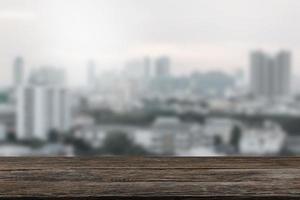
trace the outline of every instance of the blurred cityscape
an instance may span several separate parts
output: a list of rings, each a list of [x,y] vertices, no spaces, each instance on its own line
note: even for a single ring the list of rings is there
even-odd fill
[[[286,155],[298,155],[300,151],[300,94],[293,90],[292,71],[292,53],[288,51],[279,51],[274,55],[264,51],[258,50],[249,52],[249,79],[246,75],[246,68],[242,68],[235,73],[230,74],[220,70],[203,72],[195,71],[189,74],[179,75],[174,74],[172,64],[175,59],[168,56],[152,57],[147,56],[130,60],[119,70],[99,72],[97,62],[92,60],[86,63],[86,75],[87,85],[79,87],[67,87],[66,72],[61,68],[45,65],[33,70],[26,65],[26,58],[21,56],[12,61],[13,85],[8,87],[2,87],[0,95],[0,156],[58,156],[121,155],[155,155],[190,156],[257,155],[261,156]],[[30,76],[25,76],[26,70]]]

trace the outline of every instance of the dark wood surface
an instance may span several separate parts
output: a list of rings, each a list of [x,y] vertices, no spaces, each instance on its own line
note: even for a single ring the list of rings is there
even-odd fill
[[[290,158],[234,158],[230,157],[208,158],[123,158],[116,157],[109,158],[0,158],[0,198],[59,198],[64,199],[73,198],[86,199],[144,199],[212,199],[216,200],[237,199],[300,199],[300,157]]]

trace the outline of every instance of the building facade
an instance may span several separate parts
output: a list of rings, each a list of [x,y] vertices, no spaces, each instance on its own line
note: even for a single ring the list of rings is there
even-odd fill
[[[159,59],[158,57],[155,63],[155,77],[160,78],[164,78],[169,77],[171,72],[170,73],[171,69],[171,62],[169,57],[160,57]]]
[[[286,51],[282,51],[278,53],[274,58],[261,51],[256,51],[252,52],[250,60],[250,80],[251,92],[254,96],[259,97],[275,98],[279,97],[283,97],[289,94],[290,90],[290,86],[291,62],[291,54]]]
[[[241,154],[246,155],[277,155],[280,153],[284,146],[287,135],[287,134],[281,127],[281,126],[273,122],[267,121],[266,120],[261,127],[244,127],[242,136],[239,145],[239,149]]]
[[[69,130],[71,125],[71,102],[70,95],[65,89],[59,88],[50,87],[34,86],[28,87],[19,87],[17,93],[17,139],[35,139],[46,140],[48,136],[49,131],[53,129],[59,131],[64,132]]]

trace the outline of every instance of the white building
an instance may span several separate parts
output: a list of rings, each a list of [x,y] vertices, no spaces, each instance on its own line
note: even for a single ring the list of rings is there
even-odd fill
[[[291,55],[289,52],[283,51],[279,52],[274,58],[260,51],[256,51],[251,54],[250,62],[250,79],[251,91],[255,96],[260,97],[269,97],[267,98],[283,97],[289,94],[290,91]]]
[[[161,154],[172,154],[179,155],[190,150],[191,148],[198,147],[209,147],[213,146],[213,137],[205,135],[203,131],[203,127],[198,124],[194,123],[183,122],[175,117],[158,117],[150,129],[152,133],[152,145],[151,149],[156,153]]]
[[[215,156],[213,157],[218,156],[225,156],[225,154],[217,153],[214,148],[213,145],[211,148],[205,147],[196,147],[192,148],[189,150],[184,152],[180,152],[177,156],[192,157],[210,157]]]
[[[115,124],[111,125],[101,125],[97,126],[93,125],[88,125],[79,127],[75,133],[74,137],[82,139],[90,144],[94,147],[101,147],[103,141],[109,133],[116,131],[120,131],[126,133],[128,137],[132,139],[136,143],[142,146],[147,150],[152,153],[158,154],[173,155],[185,155],[183,154],[191,155],[187,153],[194,148],[212,149],[213,145],[213,137],[203,134],[202,126],[195,123],[182,122],[178,118],[172,117],[159,117],[151,126],[143,127],[127,125],[119,125]]]
[[[284,145],[286,137],[286,134],[278,124],[270,122],[265,122],[262,127],[252,127],[243,129],[243,131],[241,139],[239,146],[240,152],[241,154],[252,155],[275,155],[279,153],[282,149]]]
[[[13,157],[20,156],[32,156],[32,149],[30,147],[23,145],[5,144],[1,144],[0,149],[0,156],[2,157],[6,157],[15,156]]]
[[[213,137],[217,136],[221,138],[223,143],[225,144],[229,144],[231,138],[231,134],[233,129],[235,125],[239,125],[238,124],[235,120],[227,118],[217,118],[211,117],[213,118],[208,118],[205,123],[205,131],[204,131],[207,136],[209,136]]]
[[[49,144],[37,149],[34,149],[30,147],[25,145],[15,144],[10,144],[2,143],[0,146],[0,156],[6,157],[10,157],[12,156],[16,157],[23,156],[21,157],[34,156],[74,156],[74,150],[71,146],[67,146],[60,144]]]
[[[60,88],[33,86],[29,87],[19,87],[17,93],[17,137],[20,139],[28,139],[35,138],[43,140],[47,139],[47,137],[49,130],[54,129],[61,131],[66,131],[70,129],[71,123],[71,103],[70,94],[65,90]]]

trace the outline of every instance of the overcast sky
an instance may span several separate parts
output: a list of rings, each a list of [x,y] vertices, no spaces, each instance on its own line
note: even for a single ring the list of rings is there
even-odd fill
[[[229,71],[239,68],[247,69],[248,65],[248,52],[254,49],[263,49],[272,52],[282,49],[287,49],[293,51],[294,69],[298,73],[297,67],[300,63],[300,23],[296,20],[300,20],[300,0],[294,0],[0,0],[0,75],[1,82],[10,80],[12,63],[15,56],[19,55],[23,56],[28,67],[37,67],[44,64],[61,66],[67,68],[72,83],[85,81],[85,66],[89,59],[94,59],[98,64],[98,71],[119,67],[128,59],[146,55],[155,56],[162,54],[170,55],[177,73],[189,71],[195,69],[203,70],[218,69]]]

